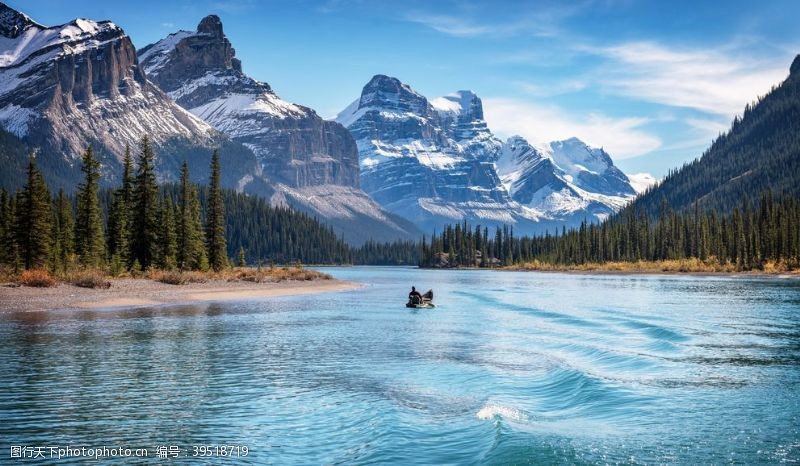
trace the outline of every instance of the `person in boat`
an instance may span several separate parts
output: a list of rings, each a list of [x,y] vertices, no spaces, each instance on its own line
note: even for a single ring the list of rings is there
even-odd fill
[[[411,291],[409,294],[409,302],[412,304],[421,304],[422,302],[422,295],[417,291],[416,290],[414,286],[412,286]]]

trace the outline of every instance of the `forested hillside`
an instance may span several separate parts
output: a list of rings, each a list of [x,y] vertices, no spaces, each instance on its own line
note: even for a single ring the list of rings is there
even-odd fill
[[[792,63],[789,77],[755,104],[746,107],[742,116],[735,119],[731,128],[726,134],[720,135],[700,158],[670,173],[661,183],[644,194],[628,207],[629,211],[643,210],[652,216],[657,215],[664,199],[672,209],[681,210],[690,209],[695,201],[699,202],[701,210],[713,210],[730,212],[741,203],[743,197],[756,196],[770,188],[772,192],[800,196],[800,55]]]

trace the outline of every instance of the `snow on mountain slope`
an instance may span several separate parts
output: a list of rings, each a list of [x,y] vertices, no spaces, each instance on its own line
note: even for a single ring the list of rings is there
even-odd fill
[[[106,175],[104,181],[111,181],[119,170],[119,162],[127,144],[136,147],[144,135],[148,135],[156,147],[181,148],[184,157],[202,150],[210,153],[211,147],[220,145],[220,134],[203,121],[176,105],[162,92],[145,78],[138,66],[134,47],[125,32],[112,22],[77,19],[66,24],[50,27],[42,26],[20,12],[0,3],[0,125],[28,145],[40,148],[39,161],[53,185],[73,189],[80,174],[76,160],[89,144],[93,145],[102,161]],[[168,159],[160,160],[167,166],[173,165]],[[237,159],[240,165],[247,163]]]
[[[614,166],[609,156],[601,149],[591,148],[576,138],[555,142],[536,148],[519,136],[513,136],[505,142],[495,165],[504,185],[513,199],[523,205],[540,210],[553,219],[578,219],[582,217],[603,219],[617,211],[634,197],[636,193],[627,177]]]
[[[138,51],[139,59],[149,78],[185,109],[248,148],[256,155],[260,168],[239,186],[245,190],[249,184],[264,183],[270,185],[272,201],[288,204],[317,216],[346,233],[346,239],[357,242],[368,239],[370,235],[383,240],[416,237],[420,231],[385,212],[360,189],[358,153],[355,141],[347,130],[338,123],[323,120],[312,109],[282,100],[267,83],[257,81],[242,72],[241,65],[218,17],[211,14],[201,20],[196,31],[179,31]]]
[[[635,174],[627,174],[627,176],[632,186],[638,195],[644,192],[649,188],[657,184],[658,180],[654,178],[651,174],[647,173],[637,173]]]
[[[502,144],[485,126],[480,99],[468,90],[434,100],[435,105],[398,79],[377,74],[363,89],[361,96],[338,115],[336,120],[346,126],[357,140],[361,167],[361,183],[365,191],[388,210],[424,226],[426,231],[441,227],[441,223],[465,220],[486,225],[513,224],[520,230],[534,230],[541,214],[533,209],[524,209],[512,200],[498,178],[493,163]]]
[[[391,211],[436,228],[442,223],[464,220],[489,225],[511,223],[519,233],[537,232],[557,226],[577,224],[584,219],[595,220],[605,218],[618,210],[636,194],[627,177],[615,167],[610,157],[602,149],[592,148],[575,138],[556,142],[536,148],[517,135],[503,142],[494,136],[484,120],[481,99],[472,92],[464,90],[429,100],[395,78],[377,74],[364,88],[361,96],[338,115],[336,120],[346,126],[357,140],[360,158],[362,187],[382,205]]]

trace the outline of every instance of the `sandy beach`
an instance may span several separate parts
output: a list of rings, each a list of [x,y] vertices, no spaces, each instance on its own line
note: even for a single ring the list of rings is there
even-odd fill
[[[203,283],[190,283],[182,285],[172,285],[146,279],[113,279],[109,289],[91,289],[65,284],[50,288],[14,287],[7,284],[0,285],[0,312],[33,311],[64,309],[135,307],[169,304],[184,304],[201,302],[242,300],[343,291],[358,288],[359,284],[337,280],[287,281],[265,283],[257,283],[238,281],[213,280]]]

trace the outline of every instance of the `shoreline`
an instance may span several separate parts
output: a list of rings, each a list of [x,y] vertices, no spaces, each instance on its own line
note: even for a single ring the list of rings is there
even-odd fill
[[[454,270],[467,271],[474,270],[478,271],[482,270],[504,272],[559,273],[581,275],[606,275],[629,276],[639,275],[644,276],[679,276],[710,277],[753,278],[796,279],[800,279],[800,271],[777,271],[773,272],[757,271],[691,271],[648,269],[632,269],[624,270],[599,268],[587,269],[563,268],[527,268],[520,266],[510,266],[506,267],[487,268],[473,267],[451,267],[447,268],[427,267],[420,267],[421,270]]]
[[[191,283],[180,285],[171,285],[148,279],[110,279],[111,285],[109,289],[86,288],[64,283],[54,287],[44,288],[22,286],[16,287],[5,284],[0,285],[0,313],[21,312],[115,308],[130,308],[152,306],[192,304],[221,301],[235,301],[347,291],[362,287],[357,283],[333,279],[301,281],[287,280],[278,282],[258,283],[239,281],[211,280],[203,283]]]

